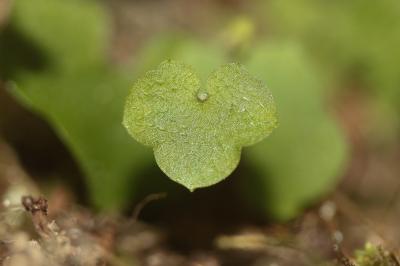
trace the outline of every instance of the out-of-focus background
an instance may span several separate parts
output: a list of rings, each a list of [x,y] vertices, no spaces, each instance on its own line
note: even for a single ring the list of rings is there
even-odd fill
[[[172,265],[398,265],[395,258],[400,252],[400,126],[400,2],[396,0],[300,0],[296,1],[282,0],[249,1],[243,0],[0,0],[0,209],[0,262],[6,265]],[[280,126],[263,142],[243,150],[241,162],[232,175],[217,185],[190,192],[167,178],[157,167],[150,149],[135,142],[121,125],[125,99],[134,81],[166,59],[180,60],[193,66],[202,79],[225,62],[239,62],[267,85],[276,100]],[[24,209],[20,198],[30,195],[34,198],[24,198]]]

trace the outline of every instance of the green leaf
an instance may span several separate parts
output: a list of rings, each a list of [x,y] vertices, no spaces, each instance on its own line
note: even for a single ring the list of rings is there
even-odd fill
[[[375,96],[379,96],[388,103],[392,103],[395,107],[399,107],[400,92],[399,88],[400,84],[399,73],[400,64],[398,59],[400,55],[400,37],[398,33],[400,29],[400,1],[394,0],[384,0],[380,1],[368,0],[338,1],[309,0],[289,1],[273,0],[268,3],[264,10],[270,13],[271,23],[279,35],[283,35],[290,38],[296,37],[298,41],[304,43],[314,56],[317,55],[328,71],[334,74],[334,78],[340,82],[351,80],[361,81],[366,89],[371,89]]]
[[[207,42],[207,40],[192,38],[184,34],[172,33],[173,32],[151,38],[138,53],[138,58],[136,61],[140,63],[134,67],[136,67],[136,74],[137,72],[139,77],[148,71],[157,67],[160,62],[171,59],[184,62],[190,65],[194,68],[201,79],[206,79],[210,72],[227,61],[224,51],[217,47]]]
[[[355,255],[355,261],[357,266],[385,266],[398,265],[398,262],[396,257],[394,254],[380,246],[377,247],[368,242],[365,245],[364,249],[360,250],[356,250]]]
[[[50,63],[41,70],[36,72],[19,70],[15,75],[15,88],[11,91],[20,101],[40,114],[51,124],[79,162],[86,176],[91,197],[96,206],[110,209],[123,207],[134,196],[132,192],[135,176],[150,159],[151,154],[145,151],[142,146],[132,141],[120,121],[123,114],[124,99],[132,82],[131,77],[120,71],[113,69],[107,64],[106,49],[109,29],[108,18],[101,6],[96,1],[70,0],[39,0],[35,1],[19,0],[16,5],[12,23],[29,36],[32,41],[46,53]]]
[[[259,144],[247,150],[246,157],[256,173],[243,186],[248,188],[248,197],[253,198],[255,204],[278,220],[284,220],[292,218],[300,212],[303,208],[329,191],[333,189],[343,169],[346,156],[346,147],[344,138],[336,123],[325,107],[322,88],[324,84],[315,68],[309,62],[300,48],[290,43],[278,42],[274,43],[263,44],[253,50],[252,56],[248,63],[248,67],[253,73],[257,73],[259,77],[268,82],[275,99],[279,113],[280,126],[270,137]]]
[[[157,69],[146,73],[144,77],[136,82],[127,100],[123,123],[133,137],[140,142],[153,148],[156,160],[159,166],[170,178],[191,190],[201,187],[213,185],[228,176],[238,164],[242,147],[254,144],[269,135],[276,125],[275,107],[272,96],[259,80],[255,79],[242,67],[236,64],[228,64],[221,67],[212,73],[205,84],[201,84],[191,67],[177,61],[164,61]]]
[[[12,16],[15,27],[24,31],[27,37],[31,38],[32,42],[40,44],[42,49],[46,51],[51,58],[56,58],[58,66],[63,68],[63,71],[69,71],[78,72],[82,69],[91,66],[105,63],[105,58],[104,53],[108,46],[108,40],[110,33],[110,20],[103,7],[95,0],[73,0],[69,1],[55,0],[37,0],[33,1],[25,0],[19,0],[14,3],[15,5]]]

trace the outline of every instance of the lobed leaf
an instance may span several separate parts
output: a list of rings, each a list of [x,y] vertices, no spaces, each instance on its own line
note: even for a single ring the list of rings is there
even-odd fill
[[[272,96],[259,80],[252,77],[242,66],[235,64],[228,64],[221,67],[210,75],[206,84],[202,84],[190,66],[174,61],[164,61],[157,69],[146,73],[144,77],[136,82],[127,100],[123,123],[133,137],[140,142],[153,148],[156,160],[161,169],[172,179],[192,190],[217,183],[229,175],[238,164],[242,147],[252,145],[269,135],[276,125],[276,112]]]

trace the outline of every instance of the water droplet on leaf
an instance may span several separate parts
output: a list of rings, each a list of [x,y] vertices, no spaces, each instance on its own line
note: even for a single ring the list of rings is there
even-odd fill
[[[208,93],[203,91],[199,91],[197,94],[197,99],[202,102],[206,101],[208,98]]]

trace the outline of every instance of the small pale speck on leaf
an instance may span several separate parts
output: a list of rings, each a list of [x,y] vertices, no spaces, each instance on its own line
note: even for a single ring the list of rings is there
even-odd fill
[[[199,91],[197,94],[197,97],[199,101],[203,102],[207,100],[209,96],[208,97],[208,93],[203,91]]]

